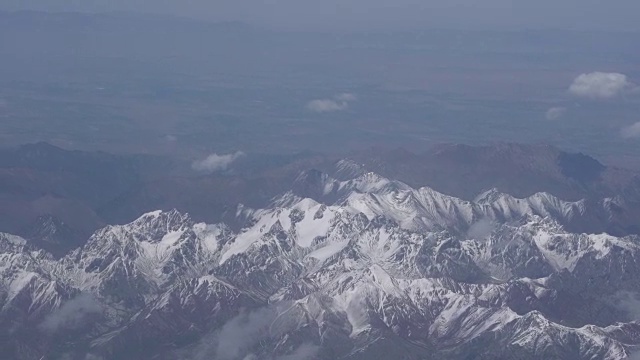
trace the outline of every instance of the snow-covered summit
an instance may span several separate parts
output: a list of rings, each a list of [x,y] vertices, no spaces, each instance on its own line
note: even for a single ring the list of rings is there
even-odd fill
[[[318,358],[367,359],[381,351],[412,359],[438,357],[464,358],[477,353],[487,358],[528,358],[623,359],[640,347],[640,327],[629,305],[640,290],[640,238],[567,231],[566,223],[587,213],[586,202],[566,202],[543,192],[521,200],[493,189],[468,202],[424,187],[418,189],[373,173],[362,173],[349,180],[338,180],[315,170],[299,176],[293,190],[275,199],[270,207],[262,209],[237,208],[243,226],[237,231],[223,224],[199,223],[176,210],[149,212],[128,224],[108,226],[96,232],[87,243],[59,260],[28,247],[25,239],[0,233],[0,320],[34,334],[31,338],[8,338],[7,346],[26,348],[33,354],[82,351],[108,358],[149,358],[170,352],[171,356],[200,351],[200,345],[227,328],[257,317],[269,319],[267,336],[242,353],[290,355],[306,344],[319,344]],[[73,305],[85,312],[57,325],[60,333],[82,330],[79,347],[46,345],[51,337],[40,324],[68,312]],[[131,355],[128,350],[144,346],[150,353]]]

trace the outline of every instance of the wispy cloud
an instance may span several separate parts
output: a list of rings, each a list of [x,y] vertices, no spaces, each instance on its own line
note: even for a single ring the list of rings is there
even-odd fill
[[[0,115],[6,115],[6,111],[7,103],[5,99],[0,98]]]
[[[49,314],[40,325],[41,329],[48,332],[55,332],[60,329],[74,329],[83,325],[89,316],[102,313],[102,308],[92,295],[83,293],[72,299],[66,302],[59,308],[55,311]]]
[[[241,314],[229,321],[223,326],[218,335],[218,342],[216,350],[216,358],[227,360],[231,360],[246,355],[246,350],[250,348],[268,335],[270,323],[276,318],[276,312],[269,308],[263,308],[255,311]]]
[[[281,356],[274,358],[274,360],[310,360],[314,358],[318,353],[320,349],[319,347],[313,344],[309,343],[303,343],[290,354]]]
[[[239,151],[234,153],[221,155],[214,153],[201,160],[194,161],[192,164],[192,168],[197,171],[205,173],[212,173],[226,170],[234,162],[245,155],[243,152]]]
[[[626,314],[627,318],[625,321],[635,321],[640,320],[640,294],[635,292],[627,291],[623,290],[613,294],[611,298],[613,306]],[[640,351],[631,351],[628,355],[627,359],[632,360],[640,360]]]
[[[633,321],[640,320],[640,294],[632,292],[626,291],[619,291],[613,295],[613,305],[618,309],[626,313],[628,317],[628,320]]]
[[[569,88],[569,92],[574,96],[592,99],[610,99],[619,96],[628,91],[634,90],[634,84],[629,81],[626,75],[619,73],[592,72],[579,75],[573,82]]]
[[[490,219],[484,218],[472,224],[469,228],[467,232],[467,236],[469,239],[480,240],[484,240],[491,235],[494,230],[496,226]]]
[[[334,98],[340,101],[349,102],[355,101],[357,100],[357,96],[355,94],[349,93],[343,93],[338,95]]]
[[[342,111],[348,109],[349,103],[354,101],[358,98],[354,94],[348,93],[344,93],[335,96],[329,99],[318,99],[310,101],[307,105],[307,109],[311,111],[319,113],[330,112]]]
[[[84,360],[103,360],[105,359],[101,356],[92,354],[86,354]]]
[[[290,303],[284,302],[249,311],[244,311],[228,321],[218,330],[202,339],[196,348],[192,358],[196,360],[207,360],[211,359],[228,360],[249,360],[253,359],[270,360],[310,360],[319,352],[319,347],[309,343],[304,343],[287,354],[279,356],[259,357],[254,353],[263,341],[278,338],[294,330],[295,323],[284,322],[279,324],[277,319],[290,307]]]
[[[548,109],[545,114],[545,118],[548,120],[555,120],[559,119],[566,113],[567,109],[564,107],[553,107],[549,109]]]
[[[307,108],[312,111],[320,113],[327,112],[332,112],[345,110],[349,107],[347,102],[340,102],[335,100],[329,99],[320,99],[318,100],[314,100],[308,103]]]
[[[633,138],[640,138],[640,122],[636,122],[636,123],[629,126],[625,127],[621,130],[621,136],[628,139]]]

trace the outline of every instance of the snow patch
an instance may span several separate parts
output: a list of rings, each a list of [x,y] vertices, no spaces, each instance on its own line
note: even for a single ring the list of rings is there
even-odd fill
[[[349,240],[341,242],[334,242],[329,244],[314,251],[307,255],[307,257],[314,258],[322,262],[323,262],[335,255],[341,251],[349,245]]]
[[[322,212],[322,216],[319,218],[315,216],[317,215],[321,209],[322,205],[319,204],[305,211],[304,218],[295,225],[297,235],[298,245],[305,248],[310,246],[315,238],[326,235],[331,227],[335,216],[332,210],[326,209]]]

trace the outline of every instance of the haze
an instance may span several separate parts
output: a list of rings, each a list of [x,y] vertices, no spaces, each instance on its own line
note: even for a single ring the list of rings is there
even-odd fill
[[[0,70],[0,138],[7,146],[42,140],[69,149],[97,149],[109,152],[166,154],[200,161],[211,154],[319,152],[365,149],[372,146],[399,147],[420,151],[436,143],[488,144],[498,141],[548,143],[570,150],[583,151],[607,161],[634,167],[640,147],[640,66],[636,14],[640,13],[640,3],[629,0],[611,2],[566,0],[561,2],[465,1],[291,1],[161,1],[9,1],[0,10],[37,10],[0,13],[0,53],[4,65]]]
[[[222,0],[0,0],[0,355],[4,359],[183,360],[556,359],[640,359],[640,125],[640,0]]]
[[[425,1],[407,0],[349,0],[345,1],[277,0],[264,1],[252,0],[239,1],[227,0],[220,1],[192,0],[188,1],[168,0],[161,1],[143,0],[88,1],[66,0],[5,0],[0,9],[9,10],[83,11],[97,12],[114,11],[130,11],[146,13],[158,13],[194,17],[218,21],[240,21],[282,28],[335,30],[340,29],[374,30],[439,28],[546,29],[552,28],[594,30],[640,30],[637,15],[640,11],[640,2],[633,0],[602,1],[598,0],[527,1],[507,0],[429,0]]]

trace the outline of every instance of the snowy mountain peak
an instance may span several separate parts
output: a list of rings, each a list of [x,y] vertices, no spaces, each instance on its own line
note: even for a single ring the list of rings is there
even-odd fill
[[[488,205],[500,200],[500,198],[504,196],[506,194],[501,193],[497,188],[493,188],[488,190],[487,190],[477,195],[474,200],[475,203],[483,205]]]
[[[472,202],[448,196],[426,187],[417,189],[370,172],[342,182],[314,170],[299,176],[294,189],[273,200],[272,206],[258,210],[238,205],[237,217],[242,217],[242,228],[232,230],[228,225],[197,223],[177,210],[149,212],[128,224],[107,226],[93,234],[87,244],[59,260],[27,248],[25,239],[0,233],[0,321],[10,321],[32,336],[18,343],[40,357],[51,351],[57,355],[71,351],[68,341],[50,345],[52,321],[64,314],[74,321],[54,322],[54,330],[62,334],[84,333],[74,338],[87,353],[108,358],[134,358],[218,356],[214,348],[227,332],[248,325],[257,340],[238,351],[238,359],[252,355],[267,359],[273,354],[290,355],[312,343],[319,359],[369,359],[381,352],[413,359],[434,357],[468,358],[468,354],[480,354],[486,358],[559,358],[621,360],[640,346],[640,328],[630,308],[640,287],[633,274],[640,272],[640,238],[571,232],[565,224],[586,212],[585,202],[565,202],[543,192],[521,200],[491,189]],[[148,354],[130,354],[131,348],[144,348]]]
[[[27,241],[24,239],[18,236],[12,235],[13,234],[0,233],[0,245],[3,249],[5,248],[9,249],[10,248],[19,248],[23,247],[27,245]]]
[[[342,159],[335,164],[336,172],[339,177],[348,179],[357,177],[365,173],[365,166],[353,160],[349,159]]]

